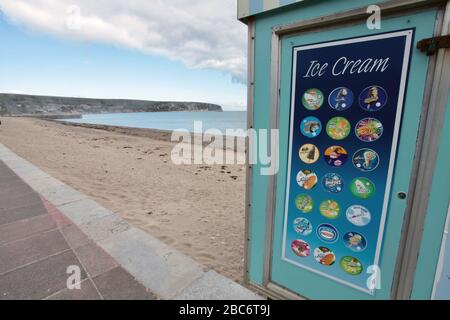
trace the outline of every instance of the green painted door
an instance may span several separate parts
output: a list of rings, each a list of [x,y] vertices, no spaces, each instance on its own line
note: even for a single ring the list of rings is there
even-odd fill
[[[399,17],[382,19],[382,30],[368,30],[365,23],[285,37],[281,40],[279,121],[280,135],[280,170],[276,179],[276,194],[270,282],[310,299],[390,299],[406,204],[406,200],[397,195],[408,191],[411,176],[428,66],[428,57],[415,48],[416,41],[433,36],[437,10],[431,9]]]

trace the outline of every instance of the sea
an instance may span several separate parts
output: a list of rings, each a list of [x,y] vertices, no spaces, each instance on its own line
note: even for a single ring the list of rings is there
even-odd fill
[[[223,112],[154,112],[130,113],[94,114],[83,115],[81,119],[66,119],[63,121],[78,123],[106,125],[127,127],[166,130],[174,131],[182,129],[194,133],[200,133],[210,129],[219,129],[225,136],[227,128],[235,130],[239,129],[246,130],[247,126],[247,111],[225,111]],[[199,125],[195,126],[195,122],[201,122],[201,129]],[[236,136],[240,136],[240,134],[233,134]]]

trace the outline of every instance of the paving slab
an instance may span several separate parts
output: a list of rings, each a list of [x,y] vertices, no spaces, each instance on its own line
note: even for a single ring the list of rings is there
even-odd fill
[[[0,208],[0,225],[8,224],[17,221],[31,218],[47,214],[45,207],[38,203],[34,204],[28,206],[5,210]]]
[[[39,193],[50,188],[56,188],[64,186],[65,185],[61,182],[47,175],[35,174],[37,175],[23,177],[25,182],[34,190]]]
[[[18,208],[27,207],[35,205],[38,206],[42,206],[42,202],[40,197],[35,193],[29,193],[27,194],[13,194],[9,197],[4,197],[0,203],[0,209],[7,210]]]
[[[69,275],[66,272],[68,266],[79,266],[81,271],[81,280],[86,279],[87,275],[80,263],[72,251],[68,251],[49,258],[32,264],[1,276],[0,279],[0,300],[31,300],[42,299],[62,290],[67,288],[67,280]]]
[[[63,184],[61,182],[57,183],[57,180],[53,178],[44,172],[40,170],[20,174],[19,176],[36,191],[39,192],[51,186],[58,186],[56,185],[62,186]]]
[[[91,300],[100,300],[101,297],[94,286],[91,279],[87,279],[80,283],[80,289],[65,289],[49,297],[45,298],[45,300],[60,300],[58,301],[67,300],[84,300],[82,301]]]
[[[101,206],[96,202],[90,199],[82,199],[69,204],[63,205],[57,207],[63,214],[72,220],[75,224],[80,225],[86,224],[92,221],[109,216],[113,216],[115,214],[113,212]]]
[[[15,241],[29,237],[39,233],[49,231],[57,228],[57,225],[50,215],[46,215],[38,216],[33,218],[27,219],[22,220],[7,224],[0,225],[0,245],[2,245]]]
[[[14,173],[20,176],[26,176],[31,175],[38,172],[45,173],[29,162],[21,158],[17,158],[17,159],[9,161],[5,161],[8,166],[12,169],[13,169]]]
[[[61,233],[57,230],[54,230],[46,233],[41,233],[32,237],[7,244],[0,247],[0,257],[3,257],[0,261],[0,275],[12,270],[52,255],[60,253],[69,249],[68,245],[65,241]]]
[[[42,201],[47,211],[52,217],[53,218],[60,229],[73,224],[71,220],[64,215],[54,206],[44,198],[42,198]]]
[[[170,299],[180,292],[194,281],[202,276],[204,270],[202,266],[194,261],[190,258],[171,248],[144,232],[133,227],[129,230],[100,242],[99,245],[102,247],[138,280],[163,299]]]
[[[82,199],[86,199],[88,197],[83,194],[68,186],[62,185],[63,186],[51,187],[47,188],[39,191],[42,196],[44,197],[54,205],[58,207],[62,205],[77,201]]]
[[[14,163],[21,162],[29,163],[28,161],[18,155],[7,148],[2,151],[0,151],[2,155],[2,159],[1,160],[10,167],[11,167],[10,161]]]
[[[61,231],[70,247],[73,249],[83,246],[91,242],[91,241],[76,225],[72,224],[62,228]]]
[[[26,180],[32,180],[40,178],[48,177],[49,175],[37,167],[25,160],[16,156],[14,159],[4,160],[6,165],[18,175],[21,179]]]
[[[14,184],[5,185],[1,185],[0,183],[0,198],[5,195],[16,194],[25,194],[32,193],[35,191],[27,185],[23,183],[12,183]],[[1,182],[3,178],[0,177]]]
[[[101,293],[105,300],[155,300],[157,297],[136,280],[127,272],[122,267],[118,267],[93,279],[94,282]]]
[[[176,300],[264,300],[260,296],[212,270],[210,270],[175,297]]]
[[[21,160],[21,158],[16,155],[12,153],[7,153],[2,156],[2,161],[6,164],[11,168],[15,165],[16,165],[17,162]]]
[[[93,242],[89,242],[88,244],[75,248],[74,250],[77,257],[80,261],[88,274],[91,278],[95,277],[111,270],[119,266],[119,264],[109,255],[101,248]]]
[[[5,179],[7,178],[11,178],[16,177],[16,174],[4,164],[2,164],[4,163],[0,164],[0,181]]]
[[[93,220],[79,226],[82,231],[90,238],[95,241],[100,241],[104,240],[108,238],[124,232],[130,229],[131,225],[120,217],[116,215],[110,215],[105,217]]]
[[[19,185],[21,181],[19,177],[6,177],[1,179],[0,180],[0,189],[3,190],[4,190],[17,187]]]

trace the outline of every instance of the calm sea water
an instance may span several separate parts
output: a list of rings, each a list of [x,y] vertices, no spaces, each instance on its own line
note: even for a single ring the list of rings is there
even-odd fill
[[[244,111],[226,111],[224,112],[161,112],[139,113],[125,113],[103,114],[83,115],[82,119],[69,119],[64,121],[79,123],[108,125],[129,127],[136,128],[142,128],[166,130],[170,130],[185,129],[191,132],[195,132],[200,130],[194,130],[194,121],[202,121],[202,126],[203,132],[209,129],[219,129],[225,134],[225,129],[246,129],[246,121],[247,113]]]

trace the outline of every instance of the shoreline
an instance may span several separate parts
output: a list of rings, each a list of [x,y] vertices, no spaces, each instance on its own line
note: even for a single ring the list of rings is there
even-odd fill
[[[171,142],[171,131],[167,130],[138,128],[123,126],[117,126],[97,124],[78,123],[61,120],[47,119],[43,119],[43,120],[61,124],[67,126],[81,127],[84,128],[100,130],[139,137],[151,138],[151,139],[169,142]]]
[[[80,127],[84,128],[93,129],[122,134],[139,137],[149,138],[151,139],[173,143],[178,143],[178,141],[172,141],[171,138],[173,131],[148,128],[138,128],[123,126],[119,126],[96,124],[78,123],[61,120],[47,119],[41,119],[47,121],[54,122],[68,126]],[[238,150],[238,146],[241,145],[246,146],[247,137],[233,136],[223,136],[223,150],[230,150],[236,152],[245,152],[245,150]],[[192,138],[191,140],[193,146],[198,141],[202,141],[202,145],[205,146],[209,145],[214,136],[203,134],[194,133],[190,132]]]

